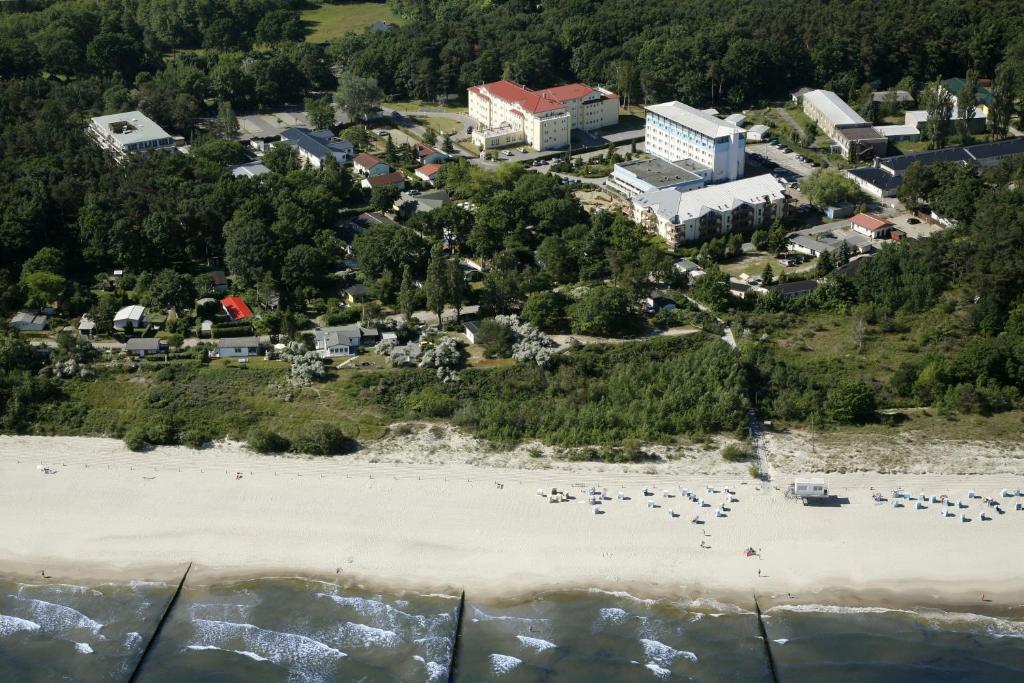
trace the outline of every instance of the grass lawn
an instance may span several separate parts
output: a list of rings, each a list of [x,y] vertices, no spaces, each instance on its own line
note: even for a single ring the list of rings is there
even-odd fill
[[[327,4],[302,12],[301,17],[311,31],[305,39],[309,42],[327,42],[349,33],[360,32],[372,25],[375,21],[382,20],[395,24],[400,23],[399,18],[385,2],[353,2],[342,4]]]
[[[894,143],[896,148],[900,153],[907,154],[927,150],[929,147],[929,141],[905,141],[907,140]]]
[[[930,440],[971,441],[991,441],[1015,444],[1024,440],[1024,411],[1009,411],[986,417],[979,415],[940,415],[935,409],[907,410],[907,421],[896,427],[888,427],[880,424],[826,429],[815,433],[816,440],[823,445],[832,446],[862,445],[866,437],[874,441],[884,441],[888,438],[897,441],[903,441],[903,436],[911,432]]]
[[[463,124],[458,120],[441,116],[418,116],[414,119],[421,125],[431,127],[440,134],[446,133],[451,134],[459,132],[463,129]]]
[[[720,266],[722,270],[732,276],[737,276],[743,273],[756,276],[760,276],[766,264],[771,264],[776,277],[782,272],[789,273],[813,270],[815,263],[812,261],[796,267],[784,267],[769,253],[756,253],[754,254],[746,254]]]
[[[383,106],[401,112],[421,112],[425,111],[430,112],[436,111],[439,113],[449,112],[456,113],[468,113],[468,108],[464,106],[438,105],[436,102],[427,102],[419,100],[411,101],[393,101],[381,103]]]

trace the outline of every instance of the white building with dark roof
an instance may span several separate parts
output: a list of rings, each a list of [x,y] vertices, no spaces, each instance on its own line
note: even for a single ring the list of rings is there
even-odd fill
[[[139,111],[130,111],[122,113],[102,116],[92,118],[88,132],[104,150],[111,152],[117,159],[123,159],[127,154],[142,153],[154,150],[169,150],[175,148],[174,138],[153,121]]]
[[[673,163],[657,158],[625,161],[614,165],[612,173],[606,182],[606,187],[613,189],[630,198],[649,191],[673,188],[684,190],[697,189],[705,185],[705,176],[710,175],[710,170],[689,160]]]
[[[711,170],[708,182],[733,181],[743,177],[744,172],[745,150],[745,131],[734,123],[721,119],[714,115],[677,101],[672,101],[646,107],[645,152],[669,162],[691,159]]]
[[[770,175],[762,175],[685,192],[673,189],[648,192],[633,198],[633,218],[637,223],[658,234],[672,246],[688,242],[700,241],[735,232],[749,232],[783,217],[786,195],[781,184]]]

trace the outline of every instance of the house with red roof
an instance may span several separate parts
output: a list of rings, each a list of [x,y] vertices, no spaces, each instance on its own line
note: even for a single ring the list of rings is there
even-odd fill
[[[558,149],[569,145],[571,130],[576,129],[591,131],[614,125],[618,122],[619,99],[617,94],[602,88],[596,88],[580,83],[568,84],[536,91],[507,80],[469,87],[468,91],[469,115],[479,124],[473,132],[473,142],[483,150],[510,144],[526,144],[537,150]]]
[[[442,169],[442,165],[435,163],[431,163],[417,168],[414,173],[420,179],[432,185]]]
[[[889,237],[894,228],[893,224],[889,221],[883,218],[867,213],[859,213],[851,218],[851,226],[854,231],[860,234],[876,239],[885,239]]]
[[[358,173],[365,176],[373,176],[386,174],[392,171],[387,163],[375,156],[364,152],[355,156],[353,160],[353,169]]]
[[[221,300],[222,307],[232,321],[238,321],[248,319],[253,317],[253,313],[246,303],[240,297],[232,296]]]
[[[421,165],[436,164],[443,163],[449,159],[449,155],[431,146],[424,143],[417,143],[413,148],[414,154]]]
[[[394,187],[398,189],[404,189],[405,185],[405,176],[399,171],[394,171],[389,173],[377,175],[372,175],[361,180],[361,186],[367,189],[371,189],[379,187]]]

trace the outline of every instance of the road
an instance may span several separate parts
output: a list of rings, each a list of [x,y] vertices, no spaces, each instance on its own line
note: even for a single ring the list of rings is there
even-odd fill
[[[784,153],[778,147],[764,143],[747,145],[746,149],[748,153],[756,153],[766,157],[772,163],[793,172],[802,177],[809,175],[814,172],[816,168],[806,163],[799,161],[794,153]]]

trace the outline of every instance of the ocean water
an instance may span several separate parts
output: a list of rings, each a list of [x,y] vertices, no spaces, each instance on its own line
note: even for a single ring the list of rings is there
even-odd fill
[[[139,681],[268,682],[446,681],[452,656],[458,599],[449,595],[382,593],[305,578],[281,577],[219,583],[211,586],[186,585],[142,668]],[[655,681],[772,681],[755,613],[747,607],[707,600],[644,600],[622,593],[581,590],[542,594],[528,599],[481,603],[467,596],[456,665],[457,682]],[[764,623],[780,681],[794,681],[983,681],[994,683],[1024,681],[1024,617],[990,617],[931,609],[910,610],[805,605],[772,607],[764,611]],[[0,681],[127,681],[173,588],[149,583],[80,585],[0,581]]]

